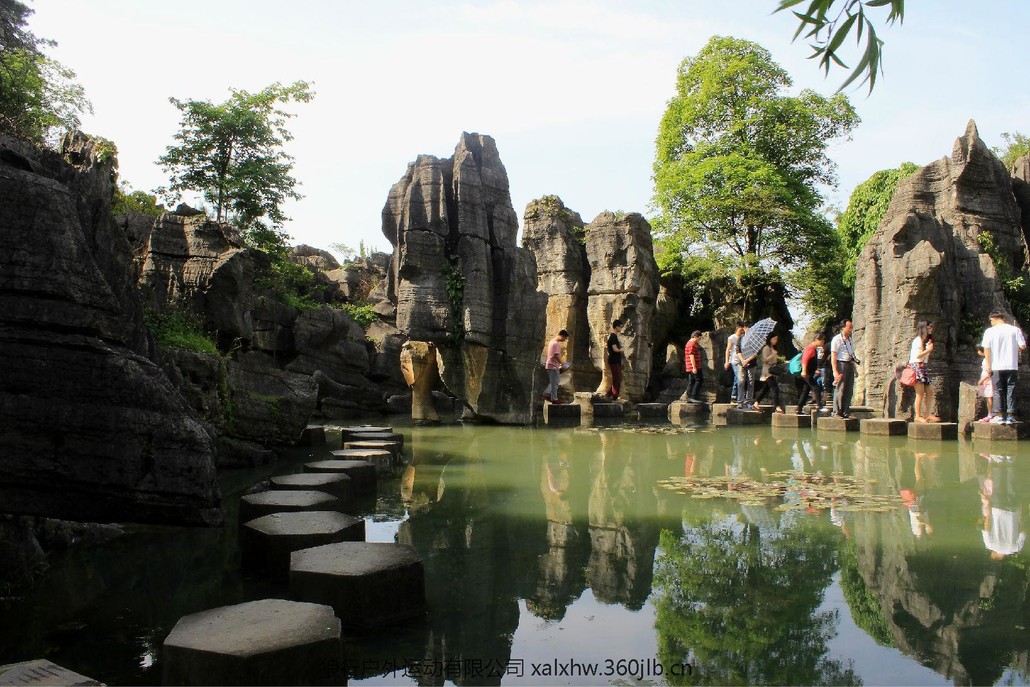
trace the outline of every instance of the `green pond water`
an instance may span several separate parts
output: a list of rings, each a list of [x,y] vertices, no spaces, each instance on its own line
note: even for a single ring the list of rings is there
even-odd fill
[[[1027,684],[1030,671],[1030,576],[1025,539],[1030,450],[1016,443],[936,442],[752,428],[619,428],[566,430],[460,426],[403,429],[408,467],[380,480],[378,498],[363,505],[368,541],[398,541],[414,545],[425,561],[429,613],[424,620],[344,637],[351,684]],[[159,684],[162,640],[182,615],[256,598],[288,597],[288,589],[240,573],[234,506],[244,488],[273,474],[292,472],[339,446],[339,434],[330,432],[328,446],[293,451],[275,466],[223,476],[229,524],[218,529],[132,528],[124,536],[54,558],[46,575],[30,595],[0,604],[0,664],[42,657],[109,684]]]

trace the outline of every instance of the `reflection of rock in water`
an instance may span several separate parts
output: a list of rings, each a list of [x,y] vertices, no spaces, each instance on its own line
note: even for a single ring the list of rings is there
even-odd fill
[[[855,525],[857,566],[870,593],[878,600],[889,632],[900,650],[958,684],[994,684],[1009,665],[1024,659],[1030,643],[1025,632],[1028,576],[1021,563],[1010,558],[993,561],[984,547],[980,530],[980,502],[976,478],[957,484],[957,464],[931,463],[931,473],[910,474],[917,457],[905,450],[890,456],[895,484],[915,478],[914,488],[924,487],[921,508],[933,526],[932,535],[914,538],[907,512],[889,516],[857,515]],[[1018,506],[1021,511],[1026,505],[1024,495]],[[955,508],[956,503],[969,508]]]
[[[651,591],[654,557],[659,535],[659,527],[654,523],[657,507],[653,500],[646,501],[651,511],[641,509],[640,493],[650,493],[657,478],[647,467],[648,461],[638,461],[619,448],[619,434],[605,433],[601,435],[601,449],[597,460],[592,467],[595,472],[589,503],[589,514],[591,553],[587,568],[587,581],[597,600],[607,603],[620,603],[634,610],[641,608]]]

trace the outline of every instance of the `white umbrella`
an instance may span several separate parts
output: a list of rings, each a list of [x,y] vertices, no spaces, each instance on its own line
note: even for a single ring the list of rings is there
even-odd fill
[[[770,318],[766,318],[752,325],[744,335],[740,343],[741,352],[744,358],[755,357],[760,353],[761,349],[765,346],[767,337],[773,330],[777,322]]]

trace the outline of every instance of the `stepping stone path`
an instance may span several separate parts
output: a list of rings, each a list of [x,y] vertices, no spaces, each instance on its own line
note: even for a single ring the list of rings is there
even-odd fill
[[[860,429],[860,420],[854,417],[844,418],[829,416],[819,416],[817,422],[817,429],[821,432],[858,432]]]
[[[661,403],[641,403],[636,406],[637,415],[638,419],[643,421],[666,420],[669,418],[669,404]]]
[[[919,423],[913,422],[908,424],[908,434],[909,438],[914,439],[938,441],[947,440],[957,440],[958,436],[958,427],[957,423]]]
[[[337,497],[340,501],[341,505],[345,505],[350,501],[352,493],[352,486],[350,477],[346,474],[314,473],[302,473],[275,476],[270,479],[272,489],[281,490],[294,490],[321,491]]]
[[[320,425],[308,425],[303,431],[298,445],[307,446],[316,446],[325,445],[326,441],[325,428]]]
[[[623,418],[625,413],[624,407],[621,403],[613,402],[606,402],[602,403],[592,403],[592,413],[595,418]]]
[[[1026,438],[1028,434],[1028,428],[1026,423],[1019,422],[1012,425],[1005,425],[989,423],[975,422],[973,425],[973,438],[994,441],[1015,441]]]
[[[346,442],[355,441],[379,441],[396,442],[402,450],[404,443],[404,438],[402,434],[394,432],[368,432],[366,433],[354,433],[348,436]]]
[[[320,491],[272,490],[243,496],[240,501],[239,508],[239,523],[241,524],[262,516],[278,512],[315,511],[320,510],[337,510],[340,506],[339,499],[327,493]]]
[[[566,404],[554,404],[549,402],[545,402],[543,408],[543,420],[545,425],[552,427],[577,427],[581,424],[582,412],[580,405],[574,403]]]
[[[735,404],[727,403],[716,403],[712,405],[712,415],[713,425],[717,427],[723,427],[728,425],[727,415],[728,411],[736,408]]]
[[[707,415],[710,411],[710,407],[705,403],[693,403],[685,401],[675,401],[668,406],[668,418],[674,424],[681,424],[683,420],[689,419],[694,420],[701,416]]]
[[[267,599],[207,610],[181,618],[164,641],[162,660],[164,664],[163,685],[288,685],[325,684],[342,677],[341,623],[329,606],[276,599]]]
[[[908,431],[906,420],[892,418],[888,419],[860,419],[860,431],[864,434],[885,436],[906,435]]]
[[[288,579],[290,554],[297,550],[346,541],[365,541],[365,520],[333,511],[309,511],[273,513],[247,522],[241,528],[240,546],[244,568],[258,571],[277,579]]]
[[[772,416],[772,426],[780,428],[790,428],[799,429],[812,427],[812,416],[809,414],[799,415],[792,411],[784,413],[774,413]]]
[[[318,473],[345,474],[350,480],[353,495],[374,494],[377,488],[377,472],[375,466],[367,461],[353,460],[324,460],[304,464],[304,473]]]
[[[104,687],[102,683],[69,670],[44,659],[29,661],[5,665],[0,665],[0,686],[35,686]]]
[[[391,475],[394,463],[393,456],[390,451],[378,449],[343,449],[330,452],[336,460],[352,460],[363,461],[371,463],[375,466],[378,474],[385,475]]]
[[[388,543],[344,542],[295,551],[291,556],[289,579],[290,593],[294,599],[331,605],[346,627],[366,628],[380,626],[423,615],[426,609],[423,561],[413,547],[404,544]]]
[[[397,442],[391,441],[368,441],[358,440],[356,441],[348,440],[343,443],[343,450],[357,449],[362,450],[384,450],[389,451],[395,463],[400,462],[400,446]]]
[[[750,410],[738,409],[734,407],[726,410],[726,424],[735,426],[740,425],[761,425],[770,423],[770,414],[759,410]]]
[[[372,433],[389,432],[393,432],[393,428],[388,426],[374,426],[365,425],[361,426],[355,426],[341,427],[341,442],[345,442],[354,434]]]

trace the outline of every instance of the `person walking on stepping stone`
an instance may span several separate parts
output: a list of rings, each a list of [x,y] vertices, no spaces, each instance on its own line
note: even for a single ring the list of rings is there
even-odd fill
[[[612,322],[612,329],[606,342],[607,357],[608,363],[611,373],[611,386],[609,390],[608,395],[611,401],[617,400],[620,394],[622,378],[623,350],[619,337],[623,324],[621,320],[617,319]]]
[[[561,403],[558,398],[558,389],[560,381],[560,374],[564,366],[562,362],[562,344],[568,339],[568,332],[563,329],[548,343],[545,366],[548,375],[549,383],[542,400],[557,404]]]
[[[1001,424],[1013,424],[1015,412],[1015,388],[1017,380],[1019,359],[1020,352],[1026,349],[1026,341],[1021,329],[1006,323],[1005,316],[1001,311],[995,311],[990,314],[991,326],[985,331],[981,345],[984,349],[984,373],[990,374],[994,393],[994,408],[996,415],[992,423]]]

